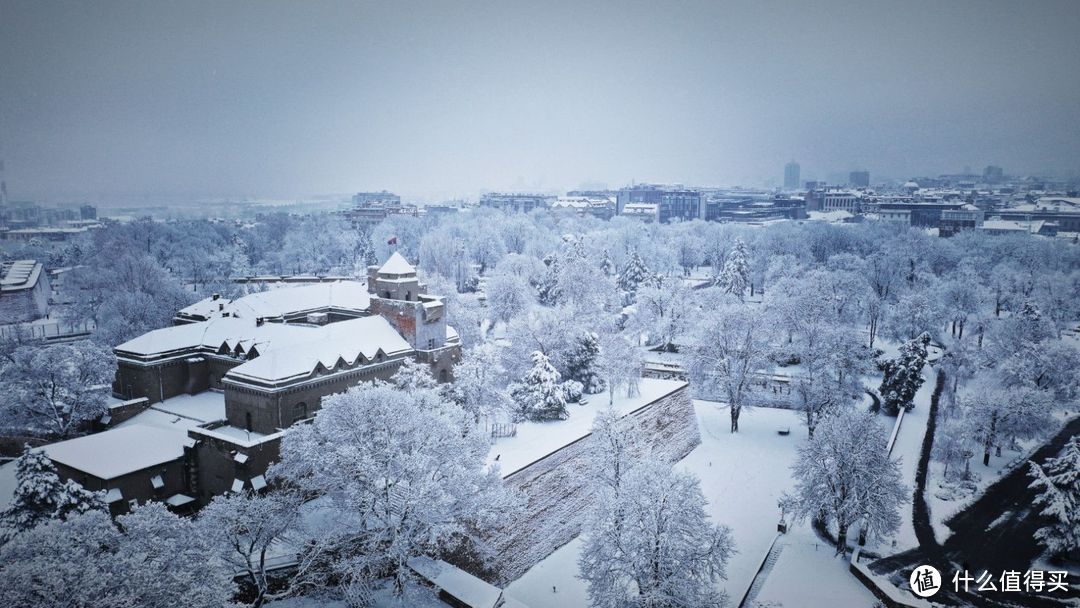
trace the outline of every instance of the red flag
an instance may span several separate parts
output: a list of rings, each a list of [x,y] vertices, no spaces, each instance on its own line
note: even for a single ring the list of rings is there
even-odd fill
[[[387,240],[387,244],[390,245],[396,245],[398,242],[398,237],[395,235],[393,236]]]

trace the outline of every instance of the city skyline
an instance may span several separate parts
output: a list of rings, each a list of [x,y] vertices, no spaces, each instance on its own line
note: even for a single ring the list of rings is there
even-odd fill
[[[416,200],[435,200],[493,190],[569,190],[591,182],[617,187],[637,181],[702,185],[782,185],[784,162],[798,159],[804,180],[869,168],[873,179],[960,172],[963,166],[1001,165],[1012,174],[1075,175],[1080,154],[1080,83],[1067,75],[1080,58],[1080,42],[1068,33],[1080,26],[1080,11],[1074,3],[913,3],[866,6],[839,1],[814,12],[780,3],[647,5],[432,5],[320,4],[301,8],[277,3],[154,7],[122,3],[26,3],[4,0],[0,5],[0,61],[5,93],[0,96],[0,148],[12,197],[42,200],[109,199],[296,198],[384,187]]]

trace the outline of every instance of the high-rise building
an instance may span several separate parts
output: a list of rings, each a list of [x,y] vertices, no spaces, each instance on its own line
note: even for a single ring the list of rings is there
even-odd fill
[[[870,176],[869,171],[863,170],[851,172],[849,176],[849,185],[853,187],[861,187],[865,188],[870,186]]]
[[[990,165],[984,169],[983,180],[987,183],[997,183],[1003,181],[1004,176],[1002,167]]]
[[[795,190],[799,188],[800,180],[800,165],[793,160],[785,165],[784,174],[784,188],[787,190]]]

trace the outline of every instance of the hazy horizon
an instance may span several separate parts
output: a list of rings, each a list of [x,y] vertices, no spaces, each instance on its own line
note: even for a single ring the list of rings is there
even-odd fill
[[[0,0],[0,147],[11,197],[54,201],[71,199],[298,198],[385,188],[419,201],[473,194],[486,189],[565,190],[590,182],[617,187],[635,180],[706,185],[780,185],[786,161],[800,161],[804,180],[868,169],[875,180],[1002,166],[1010,174],[1080,174],[1080,81],[1073,72],[1080,61],[1080,2],[958,2],[690,3],[659,7],[653,3],[241,3],[31,2]]]

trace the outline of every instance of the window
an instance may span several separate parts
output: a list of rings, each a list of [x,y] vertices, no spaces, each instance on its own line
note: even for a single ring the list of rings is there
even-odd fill
[[[446,383],[449,381],[448,374],[446,369],[442,369],[439,373],[439,381],[442,383]]]
[[[294,405],[293,412],[293,423],[303,420],[307,418],[307,406],[305,402],[301,402]]]
[[[245,429],[249,432],[253,431],[252,414],[249,412],[245,412]]]
[[[431,350],[435,348],[435,339],[433,338],[429,338],[428,343],[428,349]]]

